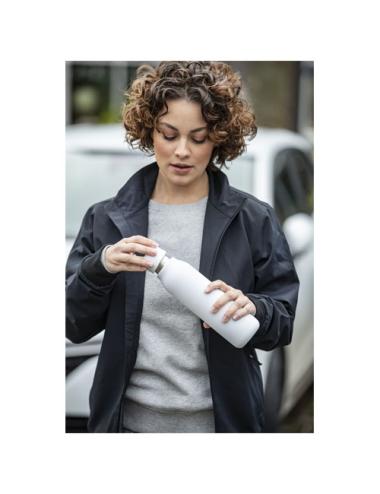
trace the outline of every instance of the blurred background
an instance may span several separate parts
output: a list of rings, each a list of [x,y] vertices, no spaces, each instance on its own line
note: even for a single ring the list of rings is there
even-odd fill
[[[253,106],[255,110],[259,126],[289,129],[303,134],[312,140],[313,134],[313,100],[314,66],[313,62],[307,61],[256,62],[242,61],[225,61],[241,74],[243,81],[243,94]],[[158,61],[149,61],[77,62],[71,61],[66,63],[66,124],[90,123],[99,124],[115,123],[120,122],[120,108],[124,91],[135,78],[137,68],[144,63],[156,66]]]
[[[275,209],[288,240],[300,280],[300,292],[292,344],[288,347],[270,352],[258,352],[265,388],[267,432],[314,432],[313,351],[313,281],[313,199],[314,195],[313,178],[313,106],[314,64],[310,61],[251,62],[247,61],[225,61],[241,74],[243,82],[243,95],[254,108],[259,129],[257,137],[247,146],[247,152],[232,163],[226,172],[232,185],[246,191],[271,204]],[[139,66],[146,63],[155,66],[158,61],[67,61],[66,66],[66,252],[69,253],[85,211],[94,203],[113,196],[136,170],[154,160],[154,156],[147,156],[136,150],[131,150],[125,142],[120,113],[124,92],[134,79]],[[89,411],[88,398],[102,339],[101,333],[85,344],[74,345],[66,339],[66,432],[84,432]]]

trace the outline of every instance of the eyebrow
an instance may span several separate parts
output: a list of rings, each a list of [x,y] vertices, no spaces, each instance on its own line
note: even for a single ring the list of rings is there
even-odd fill
[[[164,122],[160,122],[160,125],[164,125],[168,127],[173,130],[178,131],[178,129],[168,123]],[[201,127],[191,130],[190,133],[192,133],[207,129],[207,126],[203,126],[205,127]]]

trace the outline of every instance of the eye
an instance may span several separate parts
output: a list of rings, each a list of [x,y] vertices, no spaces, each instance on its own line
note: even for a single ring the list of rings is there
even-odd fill
[[[164,139],[168,141],[172,141],[178,136],[168,136],[164,134],[162,134]],[[202,139],[203,140],[198,140],[193,138],[192,141],[197,144],[201,144],[205,142],[206,140],[206,138]]]
[[[177,136],[166,136],[164,133],[163,135],[164,139],[170,141],[174,140],[176,137]]]

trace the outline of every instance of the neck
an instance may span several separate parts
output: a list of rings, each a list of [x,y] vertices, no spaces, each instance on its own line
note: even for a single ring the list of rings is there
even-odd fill
[[[154,190],[151,199],[161,203],[170,204],[183,204],[195,202],[208,195],[209,185],[207,172],[205,171],[198,181],[190,187],[184,186],[178,186],[169,182],[163,178],[160,172],[158,174]]]

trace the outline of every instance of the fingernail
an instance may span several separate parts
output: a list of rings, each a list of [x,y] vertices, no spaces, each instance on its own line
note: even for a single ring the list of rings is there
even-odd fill
[[[233,320],[237,320],[238,318],[236,315],[232,317]]]

